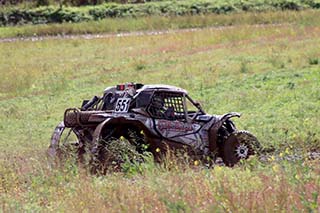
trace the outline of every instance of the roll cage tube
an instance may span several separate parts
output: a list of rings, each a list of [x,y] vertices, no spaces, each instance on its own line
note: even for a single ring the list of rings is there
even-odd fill
[[[184,103],[185,107],[185,111],[187,119],[188,122],[190,120],[188,116],[187,105],[186,107],[187,100],[185,99],[187,99],[199,110],[195,112],[195,114],[191,117],[191,121],[192,121],[200,114],[206,114],[202,108],[200,104],[192,100],[191,97],[186,94],[184,94],[184,99],[185,97]]]
[[[147,107],[150,105],[151,101],[152,98],[155,92],[156,91],[148,90],[144,90],[146,91],[142,91],[134,96],[130,104],[129,110],[135,108],[142,108],[147,111]],[[140,96],[144,96],[145,97],[140,97]],[[143,99],[141,102],[141,98]]]
[[[201,106],[198,102],[194,102],[189,95],[185,94],[186,98],[197,108],[199,109],[199,110],[202,114],[206,114],[204,110],[203,110]]]

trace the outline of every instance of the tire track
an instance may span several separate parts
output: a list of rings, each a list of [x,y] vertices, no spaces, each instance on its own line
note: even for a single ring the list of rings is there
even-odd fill
[[[0,38],[0,43],[5,43],[23,41],[29,41],[33,42],[47,40],[52,40],[71,39],[69,40],[78,39],[87,39],[85,40],[98,39],[110,38],[123,37],[144,36],[163,35],[167,34],[184,33],[201,31],[206,30],[222,31],[223,30],[234,29],[240,26],[250,26],[256,28],[280,27],[285,27],[292,26],[292,24],[260,24],[256,25],[245,25],[223,26],[208,27],[200,28],[177,29],[164,30],[142,31],[131,32],[113,33],[91,34],[80,34],[60,35],[40,36],[20,37],[4,38]]]

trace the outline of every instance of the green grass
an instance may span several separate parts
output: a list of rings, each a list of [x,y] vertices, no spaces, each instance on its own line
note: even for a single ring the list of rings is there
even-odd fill
[[[0,162],[0,205],[3,211],[101,211],[105,209],[112,211],[216,211],[220,212],[273,211],[319,212],[320,195],[319,160],[313,161],[307,159],[307,151],[320,149],[320,119],[319,115],[320,97],[320,68],[319,64],[320,28],[318,20],[307,24],[298,23],[276,26],[241,25],[227,28],[205,29],[189,32],[175,32],[157,35],[100,38],[96,39],[49,39],[41,41],[19,41],[0,44]],[[215,167],[214,169],[172,167],[168,169],[154,165],[150,162],[142,166],[140,172],[110,174],[103,177],[92,177],[71,163],[60,169],[51,169],[44,157],[54,127],[62,119],[65,108],[79,106],[83,99],[102,94],[104,87],[127,81],[141,82],[146,84],[157,83],[170,84],[186,88],[193,98],[200,101],[208,113],[220,114],[232,111],[241,112],[243,116],[235,121],[240,129],[247,129],[256,135],[265,147],[275,146],[276,151],[267,163],[259,163],[255,157],[235,168]],[[295,162],[277,159],[299,152],[303,158]]]

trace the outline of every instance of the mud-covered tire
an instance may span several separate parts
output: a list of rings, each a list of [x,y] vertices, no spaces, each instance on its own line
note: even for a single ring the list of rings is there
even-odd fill
[[[229,137],[223,142],[222,147],[221,154],[224,164],[231,167],[238,163],[239,161],[243,159],[247,159],[251,156],[259,153],[261,149],[261,145],[257,139],[254,135],[247,131],[236,131],[229,135]]]
[[[80,139],[76,133],[76,129],[70,128],[65,127],[64,122],[60,122],[56,127],[53,133],[51,138],[50,145],[47,151],[48,157],[56,162],[62,162],[68,159],[72,158],[78,161],[79,161],[83,162],[84,160],[85,149],[84,148],[80,142]]]

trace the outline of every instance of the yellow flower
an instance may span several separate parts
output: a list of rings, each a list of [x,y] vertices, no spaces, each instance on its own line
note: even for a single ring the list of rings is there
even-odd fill
[[[286,148],[285,151],[286,154],[290,154],[290,152],[289,148]]]
[[[121,135],[120,140],[124,140],[125,139],[123,135],[122,137]]]
[[[284,155],[282,152],[278,155],[281,157],[285,156]]]
[[[197,160],[195,160],[194,163],[195,166],[198,166],[199,165],[199,161]]]
[[[274,165],[272,168],[274,172],[279,172],[280,170],[280,169],[279,165]]]
[[[222,167],[221,166],[217,166],[216,165],[215,170],[219,172],[222,171]]]
[[[142,130],[141,129],[140,134],[144,135],[144,131]]]
[[[271,162],[275,160],[275,158],[276,157],[272,156],[269,158],[269,162],[270,160]]]
[[[295,178],[298,180],[300,180],[300,176],[297,174],[296,173]]]
[[[156,148],[155,152],[156,151],[158,154],[160,152],[160,148]]]

